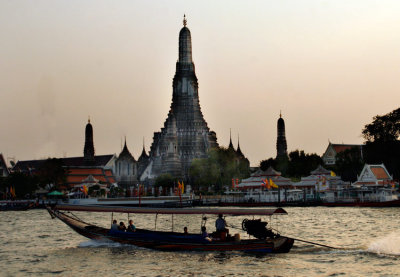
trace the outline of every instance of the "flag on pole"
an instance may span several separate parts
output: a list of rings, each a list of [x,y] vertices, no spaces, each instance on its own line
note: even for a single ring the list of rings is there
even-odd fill
[[[266,189],[270,189],[271,187],[267,179],[263,180],[262,181],[262,187],[263,185]]]
[[[278,185],[275,184],[271,178],[269,181],[271,187],[276,188],[278,188]]]
[[[88,193],[88,189],[86,185],[82,185],[80,191],[81,189],[81,193],[82,191],[86,196]]]
[[[11,187],[10,188],[10,193],[13,198],[17,197],[16,196],[15,192],[15,188]]]
[[[178,181],[177,180],[178,184],[178,188],[179,194],[183,194],[184,192],[184,184],[182,180],[182,182]]]

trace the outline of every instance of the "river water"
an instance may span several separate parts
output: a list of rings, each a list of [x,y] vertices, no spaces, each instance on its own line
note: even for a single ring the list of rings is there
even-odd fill
[[[51,275],[66,276],[400,276],[400,208],[339,208],[311,207],[309,208],[286,208],[288,215],[272,218],[272,225],[281,231],[281,234],[333,246],[345,248],[341,250],[328,249],[296,241],[290,253],[284,254],[254,255],[236,252],[226,253],[161,252],[113,243],[100,243],[89,240],[77,234],[59,220],[51,219],[46,210],[32,210],[20,212],[0,212],[0,257],[1,265],[0,276],[47,276]],[[174,230],[181,230],[188,225],[189,231],[196,232],[200,229],[201,216],[174,216]],[[107,213],[87,213],[77,212],[73,213],[88,222],[103,226],[110,226],[111,215]],[[155,215],[131,215],[138,228],[155,228]],[[158,215],[157,230],[171,230],[172,224],[171,216]],[[239,227],[244,217],[226,217],[228,224]],[[209,216],[207,224],[209,230],[213,229],[215,216]],[[127,222],[127,214],[114,214],[114,218]],[[242,231],[231,228],[230,233],[240,232],[242,238],[248,236]]]

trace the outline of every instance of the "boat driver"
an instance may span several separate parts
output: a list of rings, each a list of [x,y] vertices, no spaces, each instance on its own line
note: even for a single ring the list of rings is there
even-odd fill
[[[218,232],[224,232],[228,233],[230,231],[226,228],[227,224],[224,218],[223,219],[223,214],[219,214],[217,219],[215,223],[217,233]]]

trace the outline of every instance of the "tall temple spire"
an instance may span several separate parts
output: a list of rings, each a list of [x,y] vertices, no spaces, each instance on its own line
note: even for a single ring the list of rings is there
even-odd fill
[[[231,132],[231,128],[230,130],[230,142],[228,148],[229,149],[235,150],[234,149],[234,147],[232,141]]]
[[[184,16],[183,25],[179,33],[179,57],[176,63],[176,71],[173,80],[173,84],[172,101],[168,115],[163,127],[159,132],[155,132],[153,138],[149,154],[150,157],[148,173],[149,178],[157,177],[160,174],[168,172],[177,177],[181,176],[185,178],[189,176],[189,170],[192,160],[196,158],[206,158],[208,155],[208,150],[218,146],[215,132],[210,131],[201,111],[198,89],[198,80],[195,73],[195,67],[192,57],[192,46],[191,33],[187,25],[186,15]]]
[[[285,124],[280,111],[280,118],[278,119],[277,126],[277,141],[276,145],[277,149],[277,157],[287,157],[287,145],[285,133]]]
[[[236,151],[238,155],[244,157],[244,156],[240,148],[239,135],[238,133],[238,143],[237,150]]]
[[[191,35],[190,30],[186,27],[187,23],[186,18],[185,16],[183,22],[184,26],[179,33],[179,63],[184,64],[191,64],[193,63],[192,58],[192,50]]]
[[[135,161],[134,157],[133,156],[130,152],[127,146],[126,139],[126,135],[125,138],[124,146],[119,156],[120,157],[126,157],[131,159]]]
[[[84,162],[88,164],[94,163],[95,161],[95,156],[94,158],[95,152],[93,140],[93,130],[92,126],[90,122],[90,118],[89,117],[85,130],[85,136],[84,155]]]

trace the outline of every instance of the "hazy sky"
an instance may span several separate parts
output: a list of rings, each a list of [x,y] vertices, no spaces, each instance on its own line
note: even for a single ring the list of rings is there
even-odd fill
[[[325,1],[187,1],[59,1],[55,0],[39,1],[0,0],[0,7],[0,130],[0,151],[7,157],[14,157],[19,160],[82,155],[84,143],[84,129],[89,115],[93,125],[96,154],[120,153],[122,139],[126,134],[128,147],[136,159],[141,152],[143,136],[148,151],[154,132],[160,130],[167,116],[172,96],[172,80],[178,55],[178,35],[182,25],[182,17],[185,12],[192,35],[193,57],[199,82],[199,95],[203,114],[211,130],[216,131],[220,145],[228,145],[230,127],[235,146],[239,132],[241,149],[254,166],[260,161],[276,155],[276,126],[280,110],[285,120],[288,151],[299,149],[320,154],[324,152],[329,141],[337,143],[362,143],[361,130],[376,114],[385,114],[400,106],[400,1],[339,0]]]

